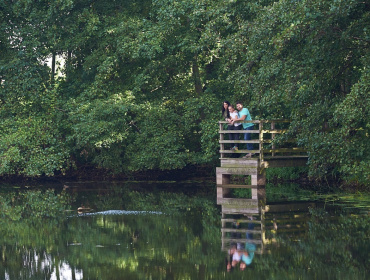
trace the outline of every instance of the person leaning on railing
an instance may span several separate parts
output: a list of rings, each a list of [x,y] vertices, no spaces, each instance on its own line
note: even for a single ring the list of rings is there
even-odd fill
[[[224,121],[228,121],[229,123],[230,119],[230,115],[229,110],[230,102],[228,101],[224,101],[222,107],[222,120]],[[224,129],[227,129],[227,125],[228,124],[224,125]]]
[[[232,120],[238,119],[239,117],[239,112],[236,110],[235,110],[234,106],[230,104],[229,109],[230,117],[230,121],[229,121],[231,125],[228,126],[228,130],[241,130],[242,128],[242,124],[237,122],[238,123],[232,123]],[[232,140],[239,140],[239,133],[229,133],[229,139]],[[233,145],[232,143],[232,150],[238,150],[238,145],[236,141]]]
[[[247,121],[252,120],[251,116],[248,109],[243,107],[243,106],[242,102],[238,102],[237,101],[236,106],[239,112],[239,118],[231,121],[233,123],[237,121]],[[252,130],[254,125],[253,123],[242,123],[243,127],[243,130],[249,131],[247,130]],[[244,140],[251,140],[251,134],[249,133],[244,133]],[[247,150],[253,150],[253,144],[251,143],[247,143]],[[242,157],[245,158],[251,157],[254,155],[253,153],[249,153]]]
[[[222,121],[226,121],[230,123],[226,124],[224,124],[223,127],[224,130],[229,130],[230,127],[234,125],[231,123],[231,119],[229,110],[230,102],[225,100],[223,103],[222,108]],[[233,138],[229,138],[230,141]]]

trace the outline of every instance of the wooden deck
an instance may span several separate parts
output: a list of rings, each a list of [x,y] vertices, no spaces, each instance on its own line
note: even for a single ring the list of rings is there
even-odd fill
[[[246,131],[244,130],[227,130],[227,121],[219,121],[220,149],[220,167],[216,167],[217,185],[217,200],[219,204],[224,204],[228,194],[232,188],[251,188],[251,199],[258,199],[258,190],[264,188],[266,183],[265,172],[265,168],[282,167],[289,167],[302,166],[306,165],[308,157],[306,152],[302,147],[298,147],[294,138],[286,133],[289,124],[289,120],[257,120],[253,121],[243,121],[246,123],[254,123],[254,129]],[[231,179],[233,175],[251,176],[250,184],[232,184]],[[251,133],[251,140],[228,140],[228,134],[239,133],[239,139],[244,139],[244,132]],[[253,150],[243,149],[248,144],[253,144]],[[251,157],[246,159],[242,157],[249,153],[255,154]],[[236,144],[241,148],[237,150],[229,149]]]

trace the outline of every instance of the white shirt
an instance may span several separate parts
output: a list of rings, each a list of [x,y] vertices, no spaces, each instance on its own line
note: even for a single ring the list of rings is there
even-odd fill
[[[239,262],[241,259],[241,254],[240,254],[236,251],[235,251],[232,257],[232,260],[235,261]]]
[[[230,111],[230,115],[231,119],[235,119],[239,118],[238,112],[235,110],[232,114]],[[242,124],[240,123],[234,123],[234,126],[238,126]]]

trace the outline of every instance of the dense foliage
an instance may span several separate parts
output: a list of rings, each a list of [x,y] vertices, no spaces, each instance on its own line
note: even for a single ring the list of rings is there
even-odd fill
[[[338,174],[356,182],[367,182],[370,176],[369,105],[369,2],[357,0],[282,0],[226,1],[222,0],[142,1],[129,0],[91,1],[71,0],[47,1],[0,1],[0,175],[50,176],[86,164],[119,172],[154,169],[178,169],[190,164],[214,164],[217,159],[217,121],[220,117],[220,106],[224,98],[234,102],[238,99],[243,100],[255,118],[291,118],[290,133],[298,136],[299,144],[309,149],[311,174],[322,176]],[[50,69],[46,62],[52,61]]]

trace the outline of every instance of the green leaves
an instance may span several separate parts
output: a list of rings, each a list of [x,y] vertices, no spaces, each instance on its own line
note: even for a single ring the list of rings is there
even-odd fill
[[[368,140],[363,122],[368,122],[367,103],[354,105],[349,100],[356,96],[368,95],[368,89],[365,83],[366,71],[360,70],[367,66],[368,34],[361,28],[369,21],[368,6],[358,1],[279,1],[252,9],[257,12],[254,19],[244,20],[241,28],[229,36],[228,41],[239,42],[235,39],[244,35],[247,42],[242,56],[240,44],[236,44],[237,48],[229,50],[230,57],[241,57],[232,61],[228,81],[235,84],[235,89],[244,93],[246,99],[251,101],[249,107],[254,114],[264,118],[292,118],[292,131],[298,132],[299,142],[309,149],[311,174],[317,176],[325,176],[329,173],[347,175],[354,171],[356,180],[367,182],[369,178],[366,172],[362,176],[354,170],[363,170],[363,166],[368,166],[369,157],[366,152]],[[351,132],[351,141],[348,137],[351,130],[360,132]]]
[[[4,136],[0,138],[0,156],[1,160],[0,169],[0,174],[5,175],[13,174],[16,175],[38,176],[45,175],[49,176],[53,175],[56,170],[64,170],[69,167],[69,153],[62,136],[58,130],[58,128],[51,119],[47,119],[39,116],[31,116],[28,118],[9,119],[1,123],[0,130]]]
[[[193,1],[136,1],[132,0],[87,2],[67,0],[35,3],[26,0],[13,3],[1,1],[0,18],[0,115],[2,120],[0,146],[0,174],[52,175],[54,170],[63,172],[75,163],[92,165],[117,171],[130,170],[181,168],[188,164],[213,164],[217,158],[217,125],[219,105],[223,100],[244,100],[254,118],[291,118],[290,134],[299,137],[299,143],[309,149],[311,173],[320,176],[327,174],[340,174],[362,182],[368,181],[367,173],[361,172],[368,167],[368,114],[366,98],[368,87],[366,80],[368,60],[369,36],[367,27],[369,20],[369,7],[363,2],[355,0],[343,1],[289,1],[227,1],[215,0]],[[57,81],[44,60],[54,54],[59,56],[65,64]]]

